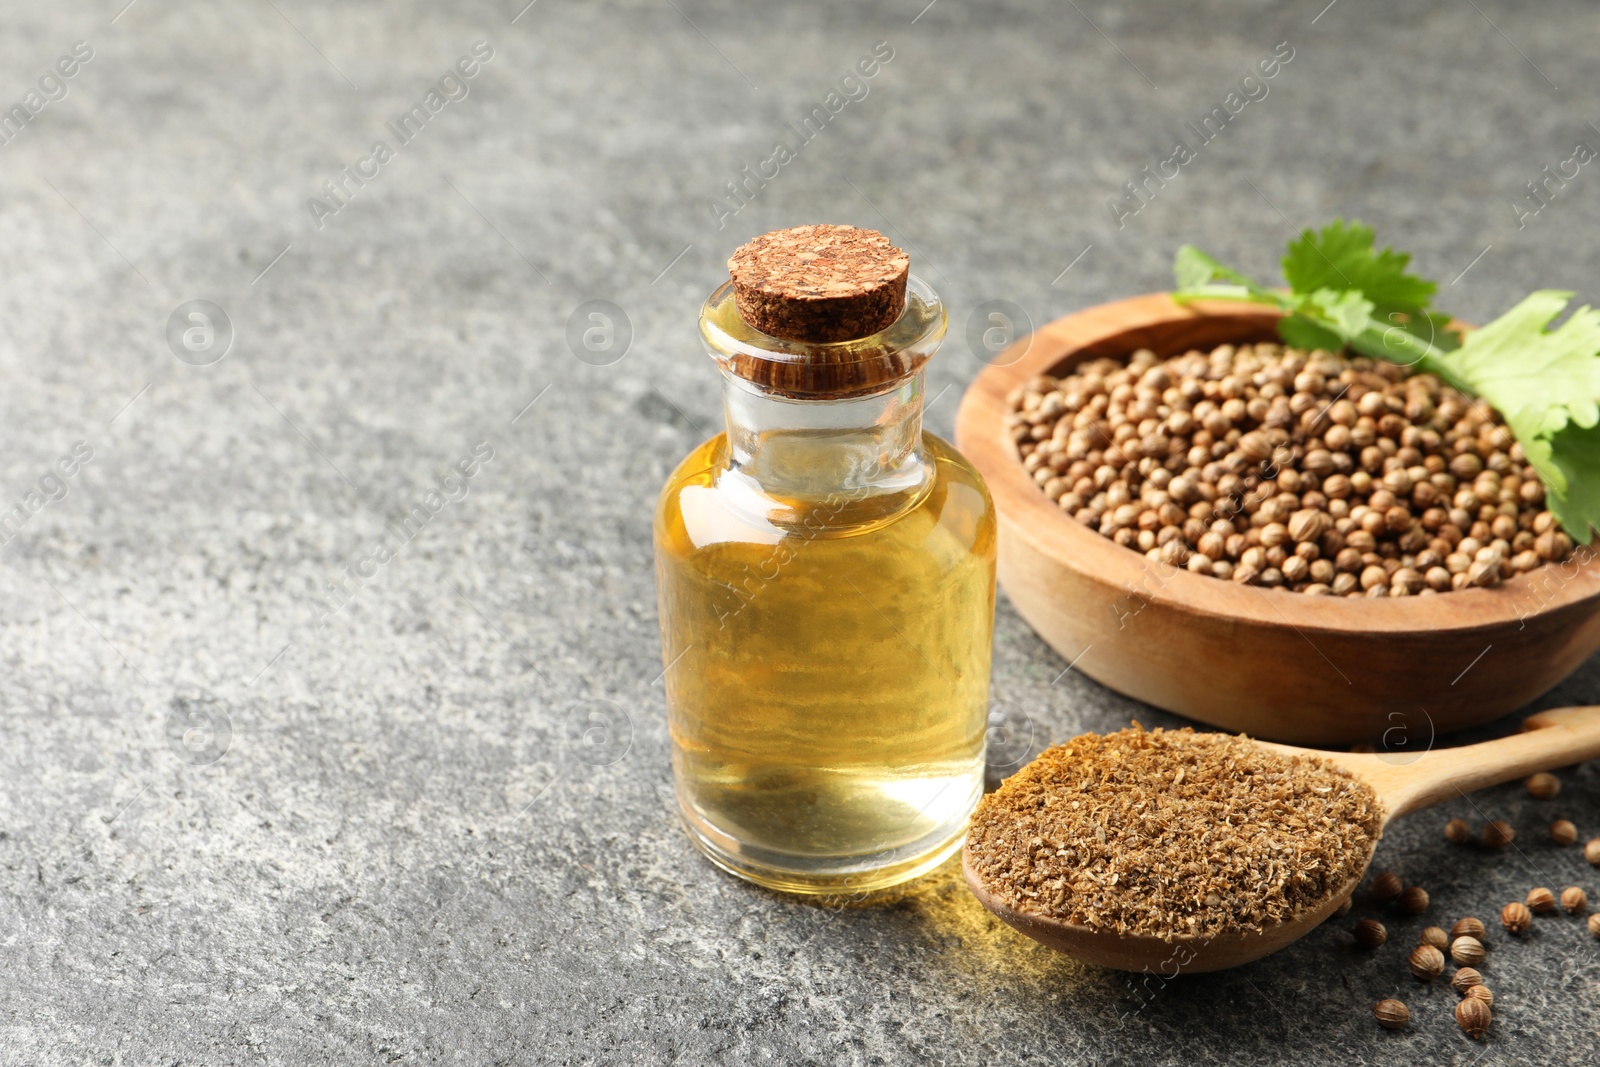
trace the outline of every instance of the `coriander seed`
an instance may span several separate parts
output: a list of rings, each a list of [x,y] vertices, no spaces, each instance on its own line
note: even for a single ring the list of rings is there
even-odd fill
[[[1587,909],[1587,897],[1585,892],[1582,888],[1575,886],[1570,886],[1563,890],[1560,896],[1560,903],[1563,909],[1569,914],[1576,914]]]
[[[1442,928],[1435,926],[1430,926],[1421,931],[1419,938],[1420,944],[1429,944],[1443,951],[1450,945],[1450,936]]]
[[[1552,891],[1544,887],[1537,887],[1530,890],[1526,898],[1526,907],[1534,914],[1546,914],[1555,910],[1556,904],[1556,899]]]
[[[1450,936],[1454,938],[1464,936],[1470,936],[1476,938],[1481,942],[1485,940],[1486,929],[1483,923],[1475,917],[1464,917],[1456,922],[1451,929]]]
[[[1515,835],[1514,830],[1509,823],[1501,820],[1495,820],[1486,824],[1481,833],[1481,840],[1484,845],[1491,848],[1504,848],[1511,844]]]
[[[1494,1000],[1494,995],[1489,987],[1485,984],[1480,984],[1469,987],[1464,998],[1479,1000],[1492,1007]]]
[[[1525,786],[1529,794],[1538,799],[1550,799],[1559,794],[1561,787],[1560,780],[1554,775],[1547,772],[1539,772],[1526,779]]]
[[[1462,1031],[1475,1040],[1480,1040],[1485,1037],[1491,1024],[1491,1014],[1488,1002],[1470,995],[1457,1004],[1454,1014],[1458,1025]]]
[[[1353,935],[1358,944],[1365,948],[1374,949],[1384,944],[1387,939],[1387,931],[1384,925],[1376,920],[1368,918],[1360,920],[1353,929]]]
[[[1396,900],[1396,906],[1406,914],[1414,915],[1421,914],[1429,908],[1430,900],[1426,890],[1419,886],[1412,886],[1405,889]]]
[[[1464,819],[1457,818],[1449,820],[1445,825],[1444,834],[1447,840],[1455,844],[1466,844],[1472,839],[1472,832],[1469,824]]]
[[[1600,866],[1600,838],[1595,838],[1587,842],[1584,849],[1584,857],[1591,865]]]
[[[1501,910],[1500,917],[1502,924],[1507,931],[1514,935],[1519,935],[1528,929],[1532,917],[1529,908],[1520,902],[1512,902],[1505,905]]]
[[[1398,875],[1391,871],[1384,871],[1375,876],[1370,888],[1371,898],[1377,902],[1384,903],[1397,899],[1403,892],[1404,886]],[[1600,845],[1600,839],[1597,839],[1596,845]]]
[[[1481,973],[1472,966],[1463,966],[1457,970],[1451,980],[1452,988],[1459,994],[1464,996],[1468,994],[1471,988],[1483,985],[1483,979]]]
[[[1408,964],[1413,975],[1421,980],[1430,981],[1439,977],[1444,968],[1444,957],[1440,950],[1431,945],[1423,944],[1413,949],[1408,958]]]
[[[1406,597],[1491,585],[1568,557],[1575,547],[1548,509],[1543,482],[1496,412],[1436,378],[1356,354],[1304,351],[1267,341],[1190,351],[1163,359],[1142,348],[1125,360],[1102,358],[1079,363],[1060,376],[1038,376],[1010,393],[1007,426],[1019,460],[1050,501],[1097,534],[1186,569],[1197,575],[1318,596]]]
[[[1463,935],[1455,939],[1449,946],[1450,956],[1456,963],[1466,966],[1477,966],[1484,961],[1486,954],[1483,944],[1474,937]]]
[[[1573,844],[1576,840],[1577,833],[1575,825],[1570,821],[1564,819],[1551,822],[1549,829],[1550,840],[1557,845],[1565,847]]]
[[[1374,1015],[1379,1025],[1386,1029],[1393,1030],[1402,1028],[1409,1022],[1410,1013],[1406,1005],[1398,999],[1389,998],[1378,1002],[1374,1007]]]
[[[1600,913],[1593,913],[1588,916],[1587,925],[1589,931],[1595,938],[1600,938]]]

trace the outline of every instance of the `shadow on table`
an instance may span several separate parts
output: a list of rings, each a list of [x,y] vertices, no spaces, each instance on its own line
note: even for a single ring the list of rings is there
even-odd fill
[[[1384,1040],[1391,1044],[1409,1044],[1408,1037],[1379,1031],[1365,1012],[1326,1011],[1327,982],[1338,983],[1339,963],[1308,969],[1308,953],[1323,953],[1331,947],[1314,932],[1310,943],[1232,970],[1194,975],[1121,972],[1081,962],[1029,940],[993,916],[966,889],[958,857],[900,892],[856,904],[857,909],[873,909],[898,930],[900,943],[917,937],[926,947],[927,972],[918,981],[933,993],[948,996],[953,988],[974,1025],[986,1038],[1008,1032],[1035,1048],[1095,1048],[1116,1058],[1162,1047],[1177,1063],[1217,1058],[1227,1062],[1282,1062],[1295,1051]]]

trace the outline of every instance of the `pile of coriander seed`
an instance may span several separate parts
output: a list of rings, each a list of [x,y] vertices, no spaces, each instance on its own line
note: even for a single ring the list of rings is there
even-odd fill
[[[1262,343],[1161,358],[1144,348],[1125,364],[1107,358],[1081,364],[1067,377],[1036,377],[1010,394],[1009,428],[1025,467],[1045,494],[1069,515],[1117,543],[1170,565],[1245,584],[1324,595],[1407,596],[1486,586],[1568,556],[1574,545],[1544,505],[1545,487],[1495,410],[1428,375],[1382,361]]]

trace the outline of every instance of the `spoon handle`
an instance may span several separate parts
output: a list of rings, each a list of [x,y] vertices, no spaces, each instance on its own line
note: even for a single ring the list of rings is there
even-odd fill
[[[1600,757],[1600,705],[1554,709],[1536,714],[1523,721],[1521,733],[1472,745],[1431,751],[1409,766],[1363,767],[1362,772],[1382,794],[1391,818],[1473,791],[1544,771]]]

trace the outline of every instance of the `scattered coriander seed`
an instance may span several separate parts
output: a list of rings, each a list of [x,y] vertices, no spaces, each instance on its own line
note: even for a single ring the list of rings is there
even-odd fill
[[[1484,1035],[1490,1031],[1490,1006],[1487,1001],[1477,997],[1464,997],[1456,1008],[1456,1025],[1474,1041],[1482,1041]],[[1481,985],[1474,985],[1474,989],[1486,989]]]
[[[1575,842],[1577,834],[1576,827],[1572,822],[1563,819],[1554,821],[1550,824],[1549,833],[1551,841],[1560,846],[1569,846]]]
[[[1491,1023],[1491,1012],[1487,1002],[1475,996],[1468,996],[1458,1003],[1454,1013],[1458,1025],[1462,1031],[1475,1040],[1482,1040],[1486,1035]]]
[[[1514,830],[1507,821],[1495,820],[1486,824],[1481,833],[1481,841],[1485,846],[1493,848],[1503,848],[1508,846],[1514,838],[1515,834]]]
[[[1339,905],[1335,911],[1335,915],[1341,917],[1347,914],[1352,910],[1353,902],[1352,898],[1347,896]]]
[[[1588,929],[1592,936],[1600,939],[1600,913],[1593,913],[1588,916],[1587,923]]]
[[[1408,958],[1408,964],[1413,975],[1421,980],[1430,981],[1439,977],[1444,968],[1444,957],[1440,950],[1431,945],[1421,944],[1412,950]]]
[[[1472,936],[1481,942],[1485,940],[1486,930],[1484,924],[1478,919],[1474,917],[1464,917],[1456,922],[1451,929],[1450,936],[1454,938],[1465,936]]]
[[[1559,794],[1561,787],[1560,780],[1554,775],[1547,772],[1539,772],[1529,777],[1525,782],[1525,786],[1530,795],[1539,799],[1550,799]]]
[[[1390,998],[1378,1002],[1373,1009],[1376,1020],[1383,1028],[1393,1030],[1402,1028],[1409,1022],[1410,1013],[1406,1005],[1399,1000]]]
[[[1450,937],[1442,928],[1435,926],[1430,926],[1421,931],[1419,943],[1432,945],[1442,951],[1450,945]]]
[[[1383,924],[1370,918],[1360,920],[1353,929],[1353,934],[1358,944],[1369,949],[1374,949],[1384,944],[1387,939],[1387,931]]]
[[[1475,937],[1464,935],[1455,939],[1449,946],[1450,956],[1456,963],[1466,966],[1477,966],[1484,961],[1486,954],[1483,944]]]
[[[1447,840],[1455,844],[1466,844],[1472,839],[1472,833],[1470,825],[1464,819],[1454,818],[1445,823],[1444,834]]]
[[[1560,896],[1560,904],[1565,911],[1570,914],[1576,914],[1586,910],[1587,906],[1587,897],[1585,891],[1579,886],[1570,886],[1563,890]]]
[[[1372,899],[1378,902],[1388,902],[1396,899],[1403,893],[1404,885],[1398,875],[1391,871],[1383,871],[1374,877],[1370,890]],[[1600,846],[1600,838],[1595,842]]]
[[[1470,1000],[1480,1000],[1485,1004],[1492,1007],[1494,1000],[1494,995],[1491,989],[1485,984],[1479,984],[1469,988],[1464,997]]]
[[[1396,900],[1397,907],[1406,914],[1415,915],[1421,914],[1428,909],[1430,901],[1426,890],[1419,886],[1412,886],[1405,889]]]
[[[1518,935],[1526,931],[1531,923],[1531,913],[1528,907],[1520,902],[1512,902],[1505,905],[1501,910],[1500,917],[1503,926],[1511,934]]]
[[[1591,865],[1600,866],[1600,838],[1595,838],[1586,843],[1584,851],[1584,857]]]
[[[1468,994],[1471,988],[1483,985],[1483,979],[1481,973],[1472,966],[1463,966],[1457,970],[1451,980],[1452,989],[1464,996]]]
[[[1544,887],[1537,887],[1530,890],[1526,898],[1526,907],[1534,914],[1546,914],[1554,911],[1556,904],[1556,899],[1552,891]]]

